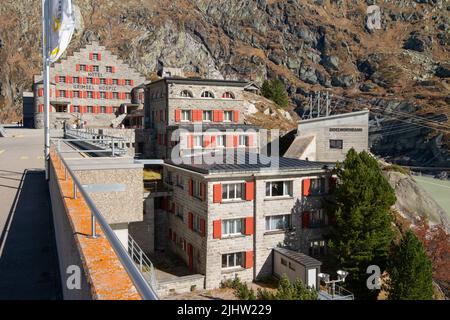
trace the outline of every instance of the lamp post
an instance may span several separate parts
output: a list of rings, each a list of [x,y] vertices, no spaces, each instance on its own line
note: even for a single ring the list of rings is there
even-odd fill
[[[331,284],[331,289],[332,287],[331,294],[334,299],[336,287],[336,283],[343,283],[345,282],[345,278],[348,276],[348,272],[347,272],[343,270],[338,270],[337,273],[338,279],[334,280],[330,280],[330,275],[325,273],[319,273],[318,276],[327,286]]]

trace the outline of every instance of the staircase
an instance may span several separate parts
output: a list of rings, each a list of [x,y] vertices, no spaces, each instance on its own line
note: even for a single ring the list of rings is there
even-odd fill
[[[122,114],[120,115],[116,118],[111,121],[112,124],[114,128],[116,128],[120,126],[121,123],[122,125],[123,120],[126,118],[127,114]]]

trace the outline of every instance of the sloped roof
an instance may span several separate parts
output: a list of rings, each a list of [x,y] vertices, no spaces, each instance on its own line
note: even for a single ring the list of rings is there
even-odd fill
[[[291,158],[300,159],[307,148],[312,142],[314,140],[314,136],[297,136],[284,154],[283,156],[289,158]]]
[[[296,262],[306,267],[317,267],[322,265],[322,262],[318,260],[303,253],[291,250],[286,248],[276,247],[274,250]]]

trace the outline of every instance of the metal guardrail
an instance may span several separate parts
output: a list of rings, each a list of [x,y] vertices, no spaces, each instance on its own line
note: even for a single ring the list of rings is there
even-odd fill
[[[76,137],[73,139],[64,139],[64,141],[71,142],[85,142],[95,147],[101,148],[98,150],[82,150],[85,152],[95,152],[100,153],[102,152],[107,153],[111,152],[112,156],[119,155],[123,155],[127,153],[127,151],[124,145],[126,142],[126,140],[120,137],[116,137],[102,134],[92,133],[80,130],[72,129],[66,129],[64,133],[66,137],[67,136]]]
[[[138,244],[129,233],[128,238],[128,252],[133,261],[138,265],[141,272],[152,288],[156,288],[157,282],[156,276],[153,264]]]
[[[91,212],[91,238],[97,238],[96,229],[96,221],[98,222],[106,237],[116,253],[125,269],[142,298],[146,300],[158,300],[156,292],[149,284],[116,235],[98,209],[88,193],[83,187],[83,186],[60,153],[57,151],[62,165],[64,166],[65,174],[65,178],[67,181],[69,174],[73,182],[74,193],[74,197],[76,200],[78,191],[82,195]]]

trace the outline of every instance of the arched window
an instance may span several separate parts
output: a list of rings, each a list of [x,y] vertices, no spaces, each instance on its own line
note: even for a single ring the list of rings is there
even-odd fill
[[[228,91],[224,93],[223,92],[222,98],[230,99],[234,99],[235,97],[233,93]]]
[[[185,97],[192,98],[193,96],[192,92],[188,90],[183,90],[180,94],[181,97]]]
[[[214,94],[210,91],[204,91],[203,93],[202,91],[201,97],[204,98],[214,98]]]

